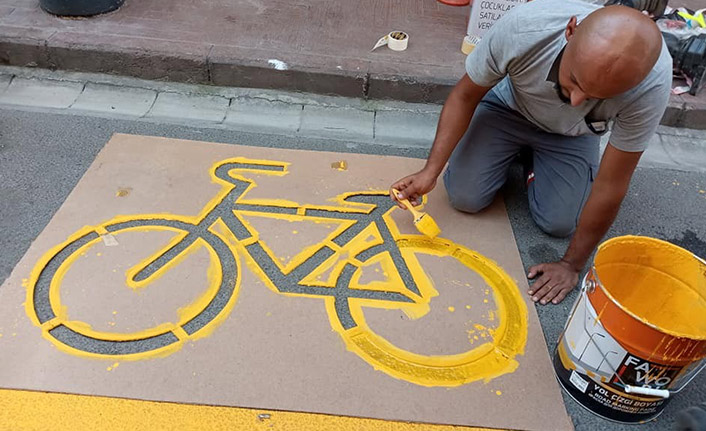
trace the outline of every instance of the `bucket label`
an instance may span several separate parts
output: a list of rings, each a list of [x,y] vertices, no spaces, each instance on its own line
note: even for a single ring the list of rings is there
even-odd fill
[[[667,366],[647,361],[632,355],[627,355],[621,367],[613,378],[611,382],[619,385],[621,380],[636,386],[641,386],[659,389],[665,389],[669,387],[674,380],[680,373],[683,367]]]
[[[579,299],[565,329],[563,337],[559,341],[554,361],[555,370],[560,382],[573,398],[594,412],[609,419],[624,422],[636,422],[648,420],[658,415],[666,405],[668,399],[626,393],[623,385],[642,386],[658,389],[668,389],[683,371],[683,367],[669,366],[645,360],[629,352],[614,339],[605,329],[585,294],[582,294]]]
[[[614,420],[636,422],[656,415],[662,410],[662,406],[667,400],[660,398],[641,398],[618,391],[611,387],[592,382],[589,386],[586,396],[602,409],[591,408],[591,409],[604,416]],[[607,410],[608,414],[600,413]]]

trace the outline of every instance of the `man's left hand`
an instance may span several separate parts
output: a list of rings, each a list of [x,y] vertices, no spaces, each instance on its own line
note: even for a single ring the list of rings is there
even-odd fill
[[[544,305],[551,301],[552,303],[557,304],[562,301],[569,292],[577,285],[578,281],[579,272],[574,269],[570,263],[562,260],[557,262],[540,264],[534,266],[529,269],[528,278],[533,279],[539,276],[530,287],[528,291],[534,302],[539,302]]]

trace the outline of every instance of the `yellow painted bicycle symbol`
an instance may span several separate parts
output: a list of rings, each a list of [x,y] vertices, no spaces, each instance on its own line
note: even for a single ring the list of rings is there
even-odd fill
[[[234,158],[216,162],[211,171],[213,180],[223,185],[222,191],[196,217],[169,215],[139,215],[118,217],[96,226],[87,226],[45,254],[35,266],[28,283],[27,312],[46,338],[63,350],[79,355],[103,358],[141,359],[175,352],[186,340],[194,340],[210,332],[233,309],[240,287],[239,254],[251,260],[252,268],[271,290],[282,295],[316,297],[324,300],[331,325],[342,337],[348,348],[374,367],[394,377],[427,386],[455,386],[481,379],[487,380],[515,370],[518,366],[515,356],[523,353],[527,335],[527,310],[512,279],[494,262],[471,250],[447,239],[401,234],[390,215],[396,208],[386,191],[346,193],[337,197],[337,206],[318,206],[263,200],[249,200],[244,197],[256,184],[242,173],[283,176],[288,174],[288,163]],[[169,244],[129,270],[125,282],[129,287],[144,287],[167,271],[193,248],[205,246],[215,264],[207,293],[174,323],[166,323],[141,332],[120,334],[93,330],[86,322],[69,320],[59,294],[64,275],[80,255],[93,246],[123,233],[165,229],[178,233]],[[452,257],[481,276],[494,291],[499,323],[490,341],[459,354],[426,356],[399,348],[368,328],[364,314],[365,307],[403,308],[408,315],[422,316],[429,310],[429,302],[436,292],[417,259],[416,254]],[[307,250],[286,266],[279,263],[243,215],[266,214],[307,221],[335,221],[341,225],[322,242]],[[396,285],[373,289],[359,283],[361,267],[375,261],[391,262],[387,271],[395,274]],[[317,280],[323,268],[329,268],[335,262],[327,284]]]

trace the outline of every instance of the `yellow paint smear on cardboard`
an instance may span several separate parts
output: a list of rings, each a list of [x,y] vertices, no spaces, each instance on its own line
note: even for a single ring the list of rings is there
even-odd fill
[[[199,431],[203,430],[216,431],[419,431],[504,431],[495,429],[387,421],[382,420],[297,412],[259,410],[243,408],[160,402],[93,396],[0,389],[0,423],[12,429],[28,431],[70,431],[94,429],[106,431],[162,430]]]
[[[135,216],[119,216],[98,226],[88,226],[78,231],[65,242],[48,251],[37,263],[27,283],[26,311],[34,323],[42,329],[43,336],[65,352],[87,357],[136,360],[168,355],[179,349],[185,341],[207,336],[228,316],[238,296],[240,276],[236,281],[233,294],[221,312],[198,332],[188,335],[181,326],[202,311],[218,291],[223,270],[217,254],[206,241],[199,239],[145,280],[136,283],[132,277],[187,235],[178,229],[160,225],[162,219],[197,225],[222,201],[235,185],[215,176],[218,167],[225,163],[263,164],[283,168],[283,171],[261,170],[251,167],[232,169],[229,173],[232,177],[250,182],[246,192],[256,186],[254,182],[238,176],[239,170],[269,175],[286,175],[287,163],[236,158],[218,162],[211,169],[212,180],[225,186],[204,208],[198,216],[178,216],[167,214],[154,214]],[[258,233],[240,215],[246,211],[233,211],[253,237],[240,242],[221,220],[214,222],[208,229],[226,243],[236,257],[241,253],[248,257],[248,266],[263,283],[274,292],[295,297],[315,297],[323,300],[332,326],[341,336],[349,349],[377,369],[397,378],[424,386],[456,386],[478,380],[488,381],[501,375],[512,372],[519,366],[515,357],[524,353],[527,336],[527,310],[524,301],[513,279],[493,261],[452,241],[441,238],[432,239],[419,235],[402,235],[391,217],[392,208],[383,217],[419,290],[419,294],[405,290],[412,303],[365,298],[349,298],[352,319],[358,325],[346,330],[340,325],[332,296],[280,292],[247,250],[246,246],[259,241]],[[85,322],[69,321],[67,312],[60,300],[60,284],[67,269],[91,247],[101,241],[100,236],[79,248],[62,263],[50,283],[49,301],[56,318],[40,324],[33,307],[33,292],[41,271],[54,256],[69,244],[89,233],[105,234],[110,226],[137,219],[156,220],[155,224],[110,231],[113,236],[125,231],[173,230],[178,233],[167,245],[129,270],[126,282],[132,288],[145,287],[200,247],[206,247],[212,259],[208,272],[209,287],[201,297],[179,311],[179,323],[167,322],[151,329],[129,334],[96,332]],[[429,310],[429,303],[438,293],[416,257],[419,253],[442,257],[452,257],[481,276],[492,289],[499,322],[491,340],[463,353],[443,356],[425,356],[400,349],[372,331],[366,324],[363,308],[372,307],[401,310],[413,318],[423,317]],[[179,341],[157,350],[127,355],[100,355],[77,350],[54,339],[49,331],[61,323],[81,334],[94,338],[112,341],[136,340],[169,332],[173,333]],[[367,226],[350,242],[340,247],[329,240],[351,224],[352,220],[341,220],[341,226],[321,243],[306,249],[280,268],[286,273],[305,261],[320,247],[329,246],[335,253],[329,260],[335,265],[332,275],[334,282],[340,273],[340,262],[352,264],[360,269],[362,263],[355,258],[360,252],[383,241],[375,225]],[[345,201],[350,196],[366,193],[353,192],[340,195],[333,199],[337,206],[308,206],[277,199],[246,200],[239,197],[238,203],[296,208],[296,214],[276,215],[284,219],[331,223],[340,219],[307,217],[307,210],[312,209],[348,213],[370,214],[374,205]],[[384,272],[393,280],[400,275],[390,260],[380,259]],[[354,281],[350,288],[363,288]],[[375,195],[387,193],[383,191],[370,191]]]
[[[421,253],[439,256],[451,256],[483,277],[493,291],[501,318],[492,340],[473,348],[464,353],[442,356],[424,356],[398,348],[371,330],[365,322],[364,315],[365,299],[350,298],[351,313],[358,326],[348,330],[341,327],[337,319],[333,301],[327,301],[327,309],[333,327],[341,334],[349,349],[355,352],[376,368],[392,376],[426,386],[456,386],[479,380],[487,382],[496,377],[514,371],[518,365],[515,356],[524,352],[527,336],[527,309],[512,278],[492,261],[462,246],[440,238],[432,239],[417,235],[400,235],[394,226],[389,226],[405,259],[408,253]],[[427,278],[420,264],[412,265],[407,264],[415,280]],[[430,284],[418,283],[427,307],[430,298],[423,294],[425,289],[434,289]],[[401,308],[401,304],[390,302],[388,308]]]
[[[595,265],[598,277],[606,293],[631,314],[638,319],[669,335],[699,340],[706,340],[706,287],[706,262],[697,258],[691,253],[677,246],[664,241],[642,237],[623,237],[607,241],[599,248],[595,261]]]
[[[331,242],[327,244],[332,248],[337,249],[337,251],[309,274],[301,281],[302,284],[325,287],[334,287],[337,279],[347,263],[351,263],[359,267],[358,262],[352,262],[353,258],[362,251],[375,245],[383,244],[384,241],[379,231],[375,225],[371,224],[365,228],[348,243],[343,248],[339,248]],[[359,270],[353,275],[354,279],[351,283],[351,288],[359,288],[385,290],[390,287],[390,283],[385,283],[382,287],[380,283],[372,283],[364,285],[359,285],[359,281],[361,274]],[[383,262],[384,258],[382,254],[372,257],[367,263],[371,264],[380,263],[385,271],[389,271],[389,265]],[[344,229],[349,227],[354,223],[346,221]],[[338,231],[328,237],[333,238],[339,234]],[[391,289],[396,292],[399,289]]]

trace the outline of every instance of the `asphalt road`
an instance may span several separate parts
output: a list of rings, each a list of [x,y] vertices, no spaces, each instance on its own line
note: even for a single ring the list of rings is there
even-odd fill
[[[409,149],[341,142],[203,128],[198,128],[134,121],[0,109],[0,264],[0,282],[4,280],[64,200],[112,134],[118,132],[260,146],[397,155],[411,157],[425,157],[425,151],[419,148]],[[702,257],[706,256],[706,195],[698,192],[706,188],[706,174],[660,169],[639,169],[617,220],[608,235],[639,234],[669,240],[686,248]],[[504,190],[510,218],[523,262],[526,267],[560,257],[569,242],[548,237],[535,226],[530,217],[520,172],[517,168]],[[663,414],[657,420],[637,427],[620,425],[600,419],[584,410],[566,395],[565,402],[577,430],[672,430],[676,412],[691,405],[706,401],[706,373],[702,373],[681,393],[675,396]],[[568,315],[575,296],[575,292],[559,306],[539,306],[537,311],[551,352]],[[542,399],[536,399],[537,408],[542,409]]]

